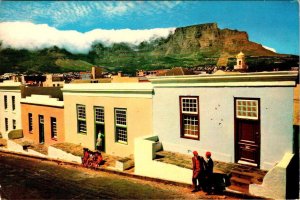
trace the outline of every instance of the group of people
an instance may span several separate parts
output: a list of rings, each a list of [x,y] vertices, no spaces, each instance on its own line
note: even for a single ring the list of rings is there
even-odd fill
[[[205,160],[202,156],[200,156],[196,150],[195,152],[194,150],[192,159],[193,167],[193,175],[192,179],[193,185],[194,188],[192,192],[196,192],[201,190],[201,189],[208,194],[211,194],[212,190],[212,184],[213,168],[214,164],[210,152],[206,152],[205,156]]]
[[[102,158],[101,152],[97,151],[95,152],[91,151],[87,148],[83,148],[83,154],[84,154],[82,158],[82,165],[86,167],[91,167],[96,169],[101,163],[103,159],[103,156]]]

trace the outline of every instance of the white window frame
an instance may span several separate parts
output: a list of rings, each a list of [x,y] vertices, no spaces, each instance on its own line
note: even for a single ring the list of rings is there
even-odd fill
[[[94,107],[95,123],[100,124],[104,124],[105,120],[105,118],[104,107],[100,106],[96,106]],[[101,118],[99,119],[101,120],[96,120],[98,119]],[[98,116],[99,118],[97,118]]]
[[[199,107],[199,97],[197,96],[181,96],[179,97],[180,105],[180,121],[181,119],[180,125],[181,129],[180,133],[182,138],[192,139],[199,140],[200,138],[200,126]],[[192,126],[196,126],[197,127],[196,134],[186,134],[185,131],[185,122],[186,120],[190,121],[190,123],[186,125]],[[192,119],[190,118],[195,118],[197,122],[195,123],[197,124],[191,124]]]
[[[77,104],[76,106],[77,116],[77,132],[83,134],[87,134],[87,129],[86,114],[86,106],[81,104]],[[83,108],[84,109],[84,113],[80,113],[80,108]],[[84,129],[81,128],[81,123],[84,124]]]
[[[256,99],[236,99],[236,109],[235,107],[236,113],[235,112],[236,118],[242,119],[246,119],[257,120],[259,119],[259,101]],[[248,113],[252,113],[253,114],[255,113],[256,116],[248,116]],[[247,115],[242,114],[238,114],[241,113],[241,112],[246,114]],[[240,101],[241,103],[241,104],[239,103]],[[244,101],[245,103],[245,104],[243,103]],[[242,105],[243,104],[245,105]]]
[[[128,136],[127,113],[127,109],[123,108],[115,108],[115,132],[116,142],[124,144],[128,144]],[[120,118],[123,118],[124,120],[124,117],[119,115],[120,113],[118,114],[119,110],[120,112],[124,112],[125,110],[125,121],[119,121],[123,119]],[[126,131],[126,137],[125,135],[126,141],[125,139],[123,140],[119,138],[125,137],[119,134],[124,134],[123,131]],[[121,122],[123,123],[120,123]]]
[[[50,118],[51,128],[51,138],[53,139],[57,139],[57,121],[56,117],[52,117]]]

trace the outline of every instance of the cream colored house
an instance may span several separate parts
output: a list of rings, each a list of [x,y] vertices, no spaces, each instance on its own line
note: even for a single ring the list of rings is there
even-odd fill
[[[127,156],[134,153],[134,138],[152,134],[152,85],[148,83],[87,83],[85,84],[65,84],[63,90],[65,110],[65,140],[72,143],[79,144],[90,149],[95,149],[96,138],[100,130],[104,134],[102,150],[109,154],[120,156]]]
[[[21,83],[19,82],[9,81],[5,81],[2,83],[0,83],[0,133],[1,131],[3,137],[7,139],[7,134],[12,130],[16,129],[20,129],[22,128],[21,117],[20,105],[21,93],[21,87],[20,89]]]

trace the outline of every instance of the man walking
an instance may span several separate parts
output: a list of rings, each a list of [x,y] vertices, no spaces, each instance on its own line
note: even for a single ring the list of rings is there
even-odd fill
[[[200,186],[201,187],[203,186],[204,172],[204,160],[202,156],[199,156],[197,151],[194,151],[193,154],[194,156],[192,157],[193,169],[193,174],[192,181],[194,188],[195,189],[191,192],[195,192],[200,190]]]

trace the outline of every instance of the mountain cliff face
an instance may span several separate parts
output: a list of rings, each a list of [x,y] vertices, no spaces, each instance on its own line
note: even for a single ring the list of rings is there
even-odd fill
[[[299,56],[285,55],[275,53],[266,49],[262,45],[249,41],[247,32],[227,29],[219,29],[216,23],[209,23],[178,28],[167,39],[161,38],[151,41],[146,41],[136,46],[124,43],[118,43],[110,46],[106,46],[100,43],[94,44],[88,54],[73,54],[65,50],[56,47],[35,51],[29,51],[25,49],[19,50],[1,47],[0,41],[0,73],[11,72],[27,72],[31,73],[36,72],[50,72],[79,71],[83,71],[87,69],[92,65],[105,66],[108,71],[122,71],[129,74],[134,74],[137,69],[151,70],[155,69],[170,68],[176,66],[186,67],[227,66],[232,67],[235,63],[235,57],[241,50],[246,56],[246,61],[250,69],[254,71],[263,70],[270,70],[274,68],[284,69],[288,69],[293,66],[298,66]]]
[[[275,53],[262,47],[262,45],[249,41],[247,33],[235,30],[225,29],[219,29],[216,23],[211,23],[207,24],[203,24],[185,27],[178,28],[174,31],[176,32],[168,38],[166,43],[158,47],[154,52],[158,54],[163,53],[166,55],[177,54],[190,54],[199,53],[210,54],[214,56],[219,56],[224,53],[230,56],[233,56],[242,51],[247,55],[256,56],[275,56],[279,55]]]

